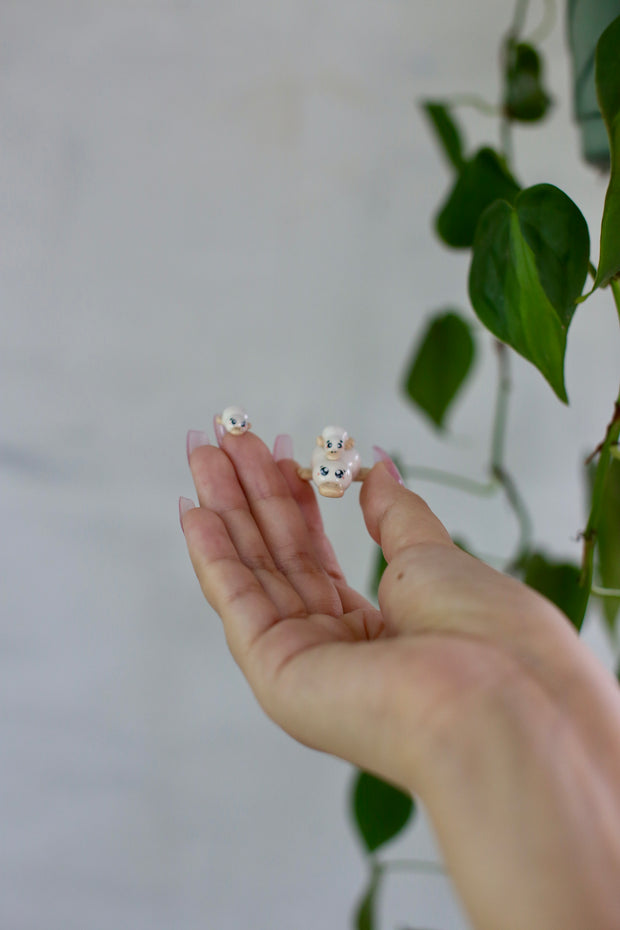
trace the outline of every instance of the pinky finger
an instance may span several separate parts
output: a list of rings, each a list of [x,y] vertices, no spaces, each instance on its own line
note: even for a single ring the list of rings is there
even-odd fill
[[[180,502],[182,512],[181,521],[193,567],[206,599],[222,619],[229,647],[235,659],[243,670],[246,658],[256,640],[281,619],[278,609],[250,569],[241,562],[222,519],[217,514],[204,508],[190,506]]]

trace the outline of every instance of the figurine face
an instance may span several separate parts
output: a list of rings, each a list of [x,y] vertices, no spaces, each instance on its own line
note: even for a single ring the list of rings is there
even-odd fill
[[[346,489],[351,485],[353,478],[351,467],[345,462],[334,461],[325,454],[322,461],[315,462],[312,475],[314,482],[322,496],[333,498],[339,498],[343,496]]]
[[[338,426],[328,426],[322,432],[317,441],[322,448],[327,458],[334,460],[338,459],[341,455],[343,450],[349,447],[350,442],[347,431]]]
[[[246,432],[251,426],[247,413],[242,407],[236,405],[225,408],[221,416],[221,421],[227,432],[233,435],[241,435]]]

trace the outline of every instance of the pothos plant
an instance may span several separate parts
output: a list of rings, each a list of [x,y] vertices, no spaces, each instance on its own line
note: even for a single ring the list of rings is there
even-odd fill
[[[568,403],[564,374],[567,333],[576,309],[596,290],[607,289],[620,319],[620,16],[611,22],[597,41],[595,60],[596,92],[609,139],[610,178],[602,214],[598,267],[591,262],[589,229],[582,213],[566,192],[548,182],[522,188],[513,169],[511,138],[515,124],[542,121],[552,103],[544,85],[543,58],[539,46],[541,31],[527,41],[523,37],[527,0],[518,0],[514,18],[501,46],[501,103],[496,107],[472,97],[422,103],[423,112],[454,175],[450,191],[438,211],[434,224],[439,237],[448,247],[471,250],[468,290],[473,313],[493,337],[498,359],[498,378],[486,480],[475,481],[450,473],[399,463],[404,475],[450,484],[474,494],[503,493],[518,520],[519,534],[514,553],[503,568],[551,599],[580,631],[591,596],[597,597],[618,663],[617,620],[620,604],[620,394],[610,401],[606,429],[602,415],[601,441],[584,463],[589,492],[589,514],[582,530],[582,564],[556,560],[535,543],[528,508],[503,460],[511,349],[535,365],[561,403]],[[476,351],[477,329],[463,313],[449,308],[433,316],[416,343],[403,383],[405,395],[441,431],[450,406],[471,373]],[[442,871],[440,865],[429,862],[379,859],[378,850],[415,819],[415,800],[370,774],[357,771],[351,790],[351,812],[368,861],[368,882],[353,916],[356,930],[378,930],[378,899],[386,874],[401,869]],[[497,115],[500,121],[501,148],[486,147],[467,153],[455,108],[471,103]],[[375,595],[385,562],[378,551],[373,584]]]

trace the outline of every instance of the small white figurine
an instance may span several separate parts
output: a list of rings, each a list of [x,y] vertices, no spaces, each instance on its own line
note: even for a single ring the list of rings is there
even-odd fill
[[[298,475],[304,480],[313,480],[322,496],[339,499],[354,480],[364,480],[370,469],[361,469],[361,459],[359,453],[354,447],[354,441],[345,430],[337,426],[327,426],[317,438],[311,461],[311,468],[298,468]]]
[[[225,408],[221,415],[216,416],[216,420],[219,424],[223,425],[227,432],[233,435],[241,435],[249,430],[251,426],[248,416],[244,409],[236,404]]]

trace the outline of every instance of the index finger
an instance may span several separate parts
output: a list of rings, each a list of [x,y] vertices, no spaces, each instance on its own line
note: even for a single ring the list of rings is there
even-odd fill
[[[343,613],[342,604],[334,583],[317,554],[307,524],[286,480],[268,448],[255,434],[248,432],[241,436],[226,435],[221,441],[221,447],[231,460],[257,526],[276,565],[299,594],[309,612],[339,616]]]

